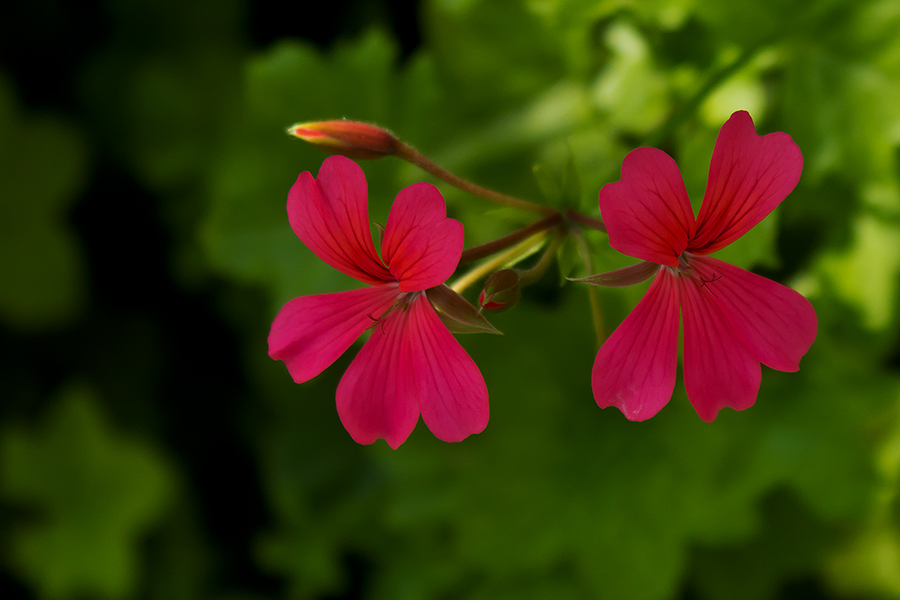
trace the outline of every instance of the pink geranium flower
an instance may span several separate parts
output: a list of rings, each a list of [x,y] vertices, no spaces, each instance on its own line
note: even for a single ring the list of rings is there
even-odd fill
[[[760,387],[762,362],[773,369],[794,372],[817,335],[817,317],[811,304],[797,292],[772,281],[708,256],[738,239],[771,212],[798,184],[803,162],[799,148],[785,132],[758,136],[748,112],[735,112],[720,131],[712,157],[707,186],[698,217],[695,219],[681,175],[673,159],[658,149],[643,147],[629,153],[623,163],[621,181],[603,186],[598,201],[613,249],[648,262],[623,269],[618,275],[625,279],[641,273],[656,276],[644,297],[600,349],[593,368],[592,387],[598,406],[617,406],[628,419],[639,421],[652,417],[671,399],[676,377],[680,307],[684,333],[683,366],[685,386],[691,403],[703,421],[713,421],[722,407],[744,410],[754,404]],[[614,273],[606,275],[606,282],[617,279]]]
[[[463,225],[446,217],[445,202],[436,187],[426,183],[412,184],[397,195],[384,230],[380,257],[373,244],[368,213],[366,180],[360,167],[342,155],[326,158],[315,180],[309,172],[301,173],[288,195],[287,210],[291,227],[300,239],[315,255],[336,269],[370,286],[345,292],[299,297],[287,303],[275,318],[268,337],[270,357],[284,362],[296,383],[308,381],[333,363],[368,328],[373,332],[342,378],[336,392],[337,411],[343,424],[354,440],[367,445],[382,437],[394,449],[406,440],[421,415],[430,430],[443,441],[459,441],[486,428],[489,413],[487,389],[479,369],[438,317],[424,290],[440,285],[455,271],[463,249]]]

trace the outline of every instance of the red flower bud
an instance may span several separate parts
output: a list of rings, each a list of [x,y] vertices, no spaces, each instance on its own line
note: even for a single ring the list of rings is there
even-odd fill
[[[295,124],[288,128],[287,132],[332,154],[340,154],[352,159],[373,159],[395,154],[400,143],[398,139],[387,130],[365,123],[343,120],[333,120]]]
[[[519,273],[512,269],[504,269],[494,273],[487,279],[484,289],[480,294],[478,302],[482,309],[498,311],[506,310],[518,301],[521,295],[520,280]]]

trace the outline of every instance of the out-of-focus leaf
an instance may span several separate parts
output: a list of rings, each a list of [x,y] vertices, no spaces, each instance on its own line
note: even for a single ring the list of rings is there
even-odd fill
[[[829,253],[822,258],[821,269],[837,291],[847,300],[857,305],[864,314],[866,324],[876,330],[885,327],[894,316],[897,281],[897,275],[900,270],[900,230],[895,226],[868,215],[863,215],[856,222],[854,229],[854,244],[846,253]]]
[[[791,50],[785,71],[783,116],[790,124],[791,134],[805,153],[804,176],[818,179],[831,170],[846,173],[854,178],[881,179],[893,171],[897,132],[896,123],[900,122],[900,64],[887,58],[899,51],[883,40],[881,46],[868,46],[869,60],[862,62],[855,58],[860,38],[868,38],[869,31],[881,29],[884,20],[900,25],[897,15],[885,17],[863,9],[878,3],[860,3],[857,14],[844,18],[825,38],[815,37],[819,43],[799,43]]]
[[[761,502],[760,510],[762,523],[758,533],[750,542],[739,546],[698,549],[693,555],[694,569],[693,585],[701,592],[701,597],[708,600],[766,600],[776,597],[783,582],[809,577],[828,556],[829,550],[837,546],[843,534],[839,526],[817,519],[790,494],[778,489]],[[738,580],[742,585],[735,585]]]
[[[900,597],[900,571],[897,567],[900,563],[900,521],[898,517],[900,505],[900,430],[898,426],[897,409],[900,405],[900,394],[895,394],[895,406],[886,421],[892,422],[893,430],[877,454],[877,463],[882,480],[882,486],[875,498],[871,518],[864,528],[853,533],[843,546],[836,551],[828,562],[827,569],[828,580],[835,589],[848,596]]]
[[[655,68],[649,47],[639,32],[627,22],[621,21],[610,28],[606,35],[607,42],[612,49],[614,57],[609,66],[602,71],[593,85],[593,98],[597,106],[609,113],[609,117],[615,125],[627,131],[646,134],[661,124],[669,108],[668,90],[665,77]]]
[[[374,30],[356,43],[339,46],[327,56],[304,44],[285,42],[249,62],[245,74],[246,92],[240,120],[231,124],[226,140],[207,176],[207,188],[212,201],[201,231],[204,248],[214,268],[230,277],[264,286],[278,304],[298,295],[353,285],[350,281],[306,250],[290,229],[285,210],[287,193],[301,171],[310,171],[315,175],[326,154],[284,133],[285,127],[296,121],[347,117],[391,128],[390,116],[393,112],[396,49],[391,39]],[[363,162],[368,184],[370,219],[384,223],[392,201],[401,188],[397,177],[402,163],[395,158]]]
[[[570,151],[569,157],[566,161],[562,176],[561,189],[562,187],[562,201],[564,207],[576,209],[580,207],[582,195],[581,179],[579,175],[574,156]]]
[[[497,115],[507,106],[530,100],[564,74],[564,48],[556,32],[546,26],[546,22],[530,11],[527,4],[513,0],[498,0],[491,2],[460,2],[452,0],[437,0],[424,4],[425,27],[435,51],[438,66],[449,78],[451,91],[476,123],[484,120],[485,116]]]
[[[548,204],[558,205],[560,203],[562,196],[561,184],[557,177],[543,164],[535,164],[532,170],[539,187],[545,199]]]
[[[176,0],[146,1],[110,0],[109,5],[114,34],[89,64],[83,78],[82,93],[92,111],[96,131],[106,143],[118,153],[142,180],[154,187],[183,193],[185,187],[196,185],[198,175],[215,154],[215,148],[233,122],[236,102],[240,92],[239,67],[244,53],[238,28],[241,7],[238,0],[204,0],[186,3]],[[185,207],[172,207],[177,214],[185,211]]]
[[[70,321],[83,307],[86,292],[80,246],[66,221],[68,208],[83,186],[88,159],[88,147],[81,134],[73,125],[58,117],[48,115],[36,116],[23,114],[17,105],[12,87],[0,72],[0,257],[0,318],[14,327],[25,329],[46,329]]]
[[[174,494],[174,479],[167,461],[151,446],[113,431],[99,410],[91,390],[74,387],[65,391],[37,428],[9,427],[0,437],[0,491],[4,499],[33,511],[34,519],[16,522],[8,558],[20,576],[36,588],[42,597],[51,599],[74,598],[87,594],[111,599],[128,597],[139,588],[139,539],[159,520]]]

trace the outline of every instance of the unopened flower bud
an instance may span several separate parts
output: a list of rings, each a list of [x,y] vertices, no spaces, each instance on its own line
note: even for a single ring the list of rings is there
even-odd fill
[[[492,274],[487,280],[478,300],[480,307],[486,310],[501,311],[506,310],[518,301],[521,295],[520,278],[519,273],[512,269],[503,269]]]
[[[335,120],[295,124],[288,128],[288,133],[333,154],[340,154],[352,159],[373,159],[395,154],[400,143],[398,139],[387,130],[365,123],[343,120]]]

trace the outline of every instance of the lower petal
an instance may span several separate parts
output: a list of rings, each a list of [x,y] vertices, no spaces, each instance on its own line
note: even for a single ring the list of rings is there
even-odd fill
[[[688,398],[700,417],[707,422],[712,422],[723,407],[730,407],[736,410],[744,410],[755,403],[761,380],[761,370],[759,360],[749,351],[716,301],[712,289],[692,277],[684,276],[678,279],[681,299],[684,333],[684,377]]]
[[[299,297],[287,303],[277,315],[271,327],[268,338],[269,354],[274,360],[283,360],[295,382],[302,383],[316,376],[335,361],[375,320],[396,301],[398,294],[396,283],[369,287],[337,293]]]
[[[452,442],[460,441],[472,434],[482,432],[487,424],[489,416],[488,393],[483,377],[475,363],[441,321],[425,295],[420,293],[409,308],[408,337],[411,348],[412,367],[418,384],[419,395],[418,399],[423,419],[434,435],[443,441]]]
[[[810,302],[799,293],[776,282],[713,258],[697,256],[691,258],[691,264],[715,294],[715,299],[748,349],[752,351],[759,361],[774,369],[792,372],[799,370],[799,362],[809,349],[817,335],[817,319],[815,311]]]
[[[405,340],[409,317],[409,310],[397,309],[382,320],[373,330],[370,338],[364,345],[345,373],[338,386],[336,394],[337,411],[344,426],[353,439],[360,444],[371,444],[381,437],[395,450],[405,441],[416,425],[419,413],[419,406],[416,394],[416,384],[411,367],[410,345]]]
[[[678,331],[678,294],[673,275],[664,267],[659,272],[645,295],[632,312],[603,344],[596,358],[592,375],[592,386],[595,399],[600,407],[616,406],[631,421],[642,421],[654,416],[671,398],[676,378]]]

